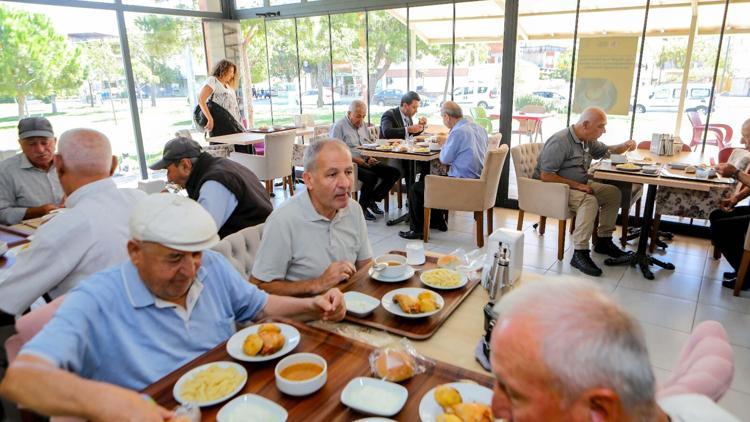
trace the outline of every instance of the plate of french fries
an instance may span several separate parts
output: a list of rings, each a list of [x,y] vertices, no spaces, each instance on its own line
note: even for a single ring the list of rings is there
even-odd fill
[[[210,406],[224,401],[236,395],[244,386],[248,377],[246,369],[242,365],[228,361],[218,361],[199,366],[189,371],[182,376],[173,387],[173,395],[176,401],[181,404],[191,404],[201,407]]]
[[[294,350],[300,341],[300,333],[296,328],[290,325],[281,323],[262,323],[245,328],[237,332],[227,341],[226,348],[229,355],[237,360],[251,362],[257,362],[271,360],[285,355]]]
[[[439,312],[445,306],[444,299],[436,292],[422,288],[399,288],[388,292],[381,298],[381,304],[385,310],[395,315],[407,318],[419,318],[431,316]]]
[[[468,277],[466,275],[454,270],[446,268],[439,268],[425,271],[420,275],[420,279],[423,284],[434,289],[447,290],[460,288],[466,285],[468,281]]]

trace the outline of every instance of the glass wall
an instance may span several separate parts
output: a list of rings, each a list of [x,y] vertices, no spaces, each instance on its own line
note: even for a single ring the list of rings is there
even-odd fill
[[[374,125],[379,125],[382,113],[388,109],[399,105],[401,96],[408,90],[407,43],[406,8],[382,10],[368,12],[368,28],[369,92],[370,98],[369,121]]]
[[[244,55],[243,59],[250,74],[250,95],[252,99],[252,105],[253,115],[249,127],[271,125],[270,89],[269,82],[266,43],[266,24],[263,19],[248,19],[241,21],[242,39],[243,47],[242,51]]]
[[[332,46],[333,58],[334,96],[338,97],[334,104],[335,121],[346,115],[349,105],[353,99],[367,100],[367,61],[365,12],[352,13],[331,15]]]
[[[164,8],[184,9],[205,11],[208,12],[221,12],[221,0],[122,0],[123,4],[130,5],[148,6]]]
[[[269,72],[270,78],[268,95],[272,106],[274,124],[287,124],[293,121],[293,115],[300,114],[299,77],[298,60],[296,45],[295,19],[283,19],[281,20],[270,20],[266,21],[267,35],[267,41],[270,65]]]
[[[301,18],[297,20],[301,98],[302,113],[311,115],[316,122],[327,123],[332,123],[332,106],[335,101],[340,101],[340,94],[333,92],[332,83],[331,57],[329,23],[329,17],[325,16]]]

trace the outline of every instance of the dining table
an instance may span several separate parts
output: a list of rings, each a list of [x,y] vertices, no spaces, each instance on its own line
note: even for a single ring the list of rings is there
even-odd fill
[[[279,132],[280,131],[248,131],[244,132],[207,138],[208,142],[232,145],[251,145],[263,143],[267,134]],[[304,136],[312,136],[314,133],[314,128],[310,127],[301,127],[299,128],[295,128],[283,129],[286,130],[294,130],[297,136],[302,138],[304,142]]]
[[[645,201],[644,211],[637,249],[634,253],[624,255],[618,258],[609,258],[605,260],[605,265],[623,265],[638,266],[644,278],[651,280],[655,278],[650,266],[655,265],[665,269],[672,270],[676,268],[673,264],[656,258],[647,253],[647,249],[652,226],[657,187],[670,187],[702,192],[707,192],[713,189],[723,189],[735,183],[734,179],[718,177],[712,178],[699,178],[695,173],[686,173],[684,169],[672,168],[672,164],[682,164],[703,165],[710,160],[709,155],[698,152],[692,152],[682,151],[670,156],[655,154],[649,150],[639,149],[629,157],[636,157],[631,160],[640,164],[653,165],[659,169],[653,174],[646,174],[641,170],[635,171],[619,169],[608,160],[604,160],[592,165],[593,177],[600,180],[609,181],[615,181],[648,185]]]
[[[547,113],[534,113],[514,112],[511,119],[521,122],[527,122],[527,129],[531,123],[533,130],[529,132],[534,135],[533,142],[537,142],[537,138],[543,140],[542,126],[543,120],[554,116],[553,114]],[[501,114],[490,114],[489,118],[493,120],[498,120],[501,118]]]

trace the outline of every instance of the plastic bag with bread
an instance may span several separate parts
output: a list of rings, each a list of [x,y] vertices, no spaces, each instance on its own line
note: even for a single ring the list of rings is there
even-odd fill
[[[434,362],[426,358],[417,352],[408,340],[402,339],[399,341],[374,350],[369,356],[369,360],[372,373],[379,378],[393,382],[401,382],[426,371],[429,367],[434,366]]]

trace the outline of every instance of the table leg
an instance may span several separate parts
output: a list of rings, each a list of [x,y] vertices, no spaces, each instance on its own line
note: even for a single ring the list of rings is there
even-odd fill
[[[641,228],[637,252],[617,258],[609,258],[604,261],[605,265],[612,266],[617,265],[628,264],[632,266],[638,265],[643,275],[646,279],[653,280],[654,276],[650,269],[650,265],[656,265],[664,269],[675,270],[675,265],[655,258],[647,253],[650,229],[653,219],[654,205],[656,193],[656,185],[648,185],[645,208],[643,217],[643,223]]]
[[[416,162],[413,160],[408,160],[405,167],[406,174],[405,175],[406,186],[407,196],[407,205],[408,203],[408,196],[412,186],[414,184],[416,175]],[[401,223],[409,223],[409,214],[408,212],[395,219],[389,220],[386,223],[387,227]]]

